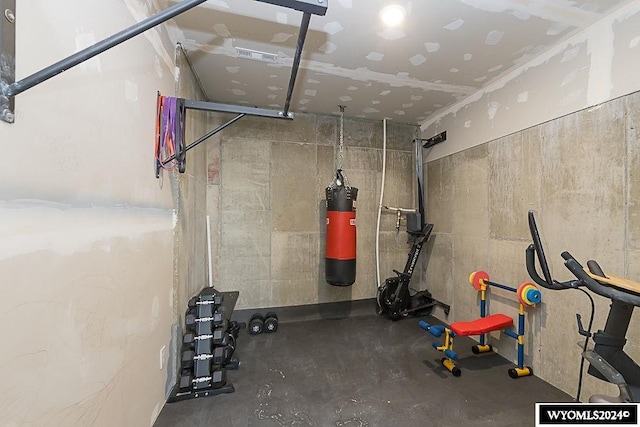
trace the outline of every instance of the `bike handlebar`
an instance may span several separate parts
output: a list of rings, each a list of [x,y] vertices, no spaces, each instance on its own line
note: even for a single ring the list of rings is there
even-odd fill
[[[579,282],[575,280],[573,281],[561,282],[551,279],[550,282],[540,277],[536,269],[535,262],[535,248],[533,244],[530,244],[526,251],[526,267],[529,275],[535,283],[545,288],[553,290],[558,290],[573,289],[579,287]]]
[[[560,290],[576,288],[581,286],[585,286],[590,290],[595,293],[610,299],[616,300],[636,306],[640,306],[640,295],[604,284],[599,282],[588,274],[580,263],[567,251],[562,252],[561,256],[565,260],[564,264],[573,274],[578,279],[565,282],[558,282],[551,277],[550,270],[545,257],[539,233],[536,224],[533,212],[529,211],[528,217],[530,230],[533,242],[526,248],[526,265],[528,273],[534,282],[545,288],[553,290]],[[595,275],[605,278],[607,277],[596,261],[590,260],[587,264],[590,272]],[[544,278],[538,274],[535,263],[536,255],[542,271]]]

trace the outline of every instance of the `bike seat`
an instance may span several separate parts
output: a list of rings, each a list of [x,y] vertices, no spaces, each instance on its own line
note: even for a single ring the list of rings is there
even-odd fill
[[[589,268],[584,268],[569,252],[564,251],[561,255],[565,261],[565,266],[578,278],[582,285],[586,286],[590,291],[607,298],[636,306],[640,306],[640,284],[626,279],[618,278],[605,274],[594,261],[588,261]]]
[[[601,276],[591,272],[588,268],[584,268],[585,272],[593,279],[603,285],[608,285],[618,289],[622,291],[628,291],[640,295],[640,283],[636,282],[623,278],[608,274]]]

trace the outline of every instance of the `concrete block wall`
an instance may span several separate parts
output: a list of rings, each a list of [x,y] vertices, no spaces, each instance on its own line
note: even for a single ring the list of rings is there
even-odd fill
[[[357,279],[353,286],[341,288],[326,284],[324,273],[325,189],[331,182],[335,173],[340,124],[339,117],[297,113],[293,122],[247,116],[225,129],[208,144],[207,212],[211,221],[214,275],[213,284],[221,290],[239,290],[240,294],[237,308],[258,308],[299,305],[373,298],[376,292],[375,236],[382,172],[383,123],[344,118],[344,150],[343,165],[349,184],[359,189],[357,204]],[[415,207],[415,172],[413,140],[417,135],[418,127],[388,122],[387,137],[387,163],[385,203],[394,206]],[[384,213],[381,228],[381,276],[393,276],[392,269],[403,269],[408,251],[405,232],[395,232],[395,214]],[[220,114],[216,117],[217,125],[229,120],[230,116]]]
[[[452,304],[452,310],[448,318],[440,311],[435,312],[440,318],[449,322],[479,318],[479,295],[468,283],[468,275],[475,270],[486,270],[493,280],[516,287],[523,282],[530,281],[525,266],[525,250],[531,241],[527,220],[528,209],[534,209],[554,278],[567,281],[573,276],[563,265],[560,253],[566,249],[582,262],[592,258],[598,260],[606,273],[640,280],[640,270],[638,266],[640,217],[638,213],[640,164],[636,129],[639,119],[640,93],[635,93],[515,133],[426,164],[428,208],[428,220],[435,223],[435,235],[428,249],[425,274],[430,290],[438,297]],[[578,379],[582,337],[578,335],[575,314],[581,313],[586,324],[590,311],[588,299],[578,291],[554,291],[542,289],[542,304],[528,311],[525,362],[532,366],[535,374],[570,394],[575,395]],[[517,304],[509,292],[491,289],[489,311],[517,316]],[[627,352],[637,360],[640,356],[638,314],[634,314],[628,334]],[[617,394],[615,387],[586,376],[582,397],[597,393]],[[492,334],[498,353],[516,361],[516,345],[513,339]],[[610,301],[594,295],[596,302],[595,330],[603,327]]]

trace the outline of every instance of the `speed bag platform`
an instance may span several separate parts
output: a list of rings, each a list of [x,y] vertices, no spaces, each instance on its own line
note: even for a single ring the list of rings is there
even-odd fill
[[[358,188],[341,185],[326,187],[326,205],[327,209],[326,226],[325,274],[327,283],[336,286],[350,286],[355,282],[356,276],[356,201]]]

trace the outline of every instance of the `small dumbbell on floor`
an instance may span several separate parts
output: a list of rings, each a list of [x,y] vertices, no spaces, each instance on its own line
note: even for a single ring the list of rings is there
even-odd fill
[[[251,317],[249,321],[249,333],[253,335],[261,334],[262,332],[271,333],[276,332],[278,328],[278,318],[276,312],[269,312],[264,316],[259,313],[254,313]]]
[[[276,332],[278,328],[278,318],[276,313],[274,312],[270,312],[265,315],[264,326],[264,328],[265,332],[270,333]]]
[[[249,321],[249,329],[248,327],[249,334],[254,335],[260,334],[263,332],[264,326],[264,317],[259,313],[254,313],[251,317]]]

